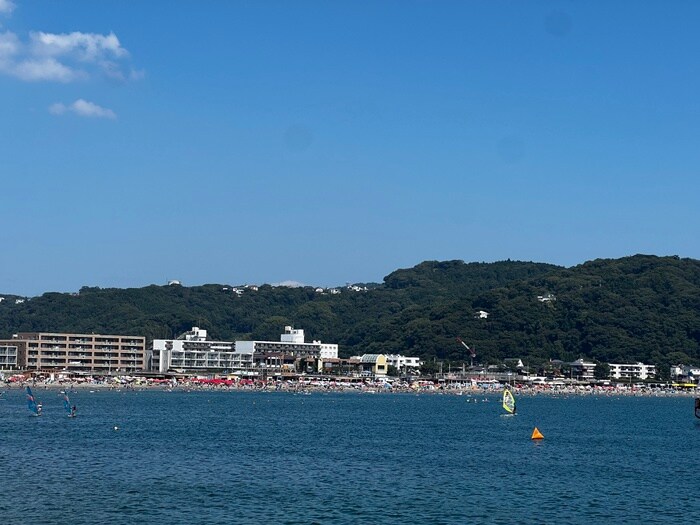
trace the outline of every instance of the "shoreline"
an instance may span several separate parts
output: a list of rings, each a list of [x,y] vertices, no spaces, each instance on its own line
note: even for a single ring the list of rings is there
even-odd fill
[[[324,393],[417,394],[460,396],[468,397],[483,396],[499,396],[506,385],[472,386],[461,386],[457,385],[441,386],[431,383],[426,384],[366,383],[343,383],[331,381],[304,382],[286,381],[271,382],[249,381],[210,383],[199,381],[181,381],[177,383],[154,383],[147,381],[115,382],[97,381],[93,382],[26,381],[5,383],[0,390],[23,390],[28,386],[37,392],[46,391],[60,391],[73,392],[89,390],[114,391],[217,392],[277,392],[297,394]],[[664,387],[606,386],[576,386],[552,387],[517,385],[510,387],[517,396],[525,397],[544,396],[587,396],[666,397],[700,397],[700,389]]]

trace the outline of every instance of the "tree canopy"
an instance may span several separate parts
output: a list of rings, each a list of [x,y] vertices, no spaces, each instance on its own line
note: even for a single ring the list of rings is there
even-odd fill
[[[506,358],[528,359],[531,365],[555,359],[569,362],[581,356],[599,362],[645,362],[663,367],[679,362],[700,365],[700,260],[637,255],[618,259],[599,259],[569,268],[539,263],[512,261],[478,263],[426,261],[414,267],[394,271],[380,284],[369,284],[364,292],[341,287],[341,293],[321,293],[310,287],[289,288],[263,285],[256,289],[239,287],[240,293],[234,293],[232,285],[214,284],[191,287],[173,285],[123,289],[82,288],[77,294],[49,293],[17,303],[11,295],[0,303],[0,337],[8,338],[16,332],[41,331],[142,335],[148,338],[172,338],[196,325],[209,331],[210,338],[222,340],[278,340],[285,324],[304,329],[308,339],[339,344],[341,356],[369,353],[394,353],[455,362],[470,362],[469,352],[455,338],[460,337],[478,353],[474,362],[497,363]]]

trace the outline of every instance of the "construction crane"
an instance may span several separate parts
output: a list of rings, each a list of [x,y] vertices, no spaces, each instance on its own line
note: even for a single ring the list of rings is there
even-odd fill
[[[469,347],[461,338],[457,337],[457,341],[460,343],[469,351],[470,355],[470,367],[473,367],[473,360],[476,356],[476,352],[475,349]]]

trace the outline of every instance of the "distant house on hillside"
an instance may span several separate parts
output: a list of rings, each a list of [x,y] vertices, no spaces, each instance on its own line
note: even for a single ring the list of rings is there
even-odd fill
[[[537,300],[540,302],[549,302],[556,301],[556,297],[553,294],[549,293],[545,293],[547,294],[537,296]]]
[[[481,319],[487,319],[490,314],[488,312],[481,310],[475,311],[474,318]]]

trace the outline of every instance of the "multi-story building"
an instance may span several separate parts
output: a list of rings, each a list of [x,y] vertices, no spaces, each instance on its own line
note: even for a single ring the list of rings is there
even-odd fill
[[[207,331],[194,326],[191,331],[186,332],[173,340],[155,339],[152,344],[150,369],[162,373],[166,373],[170,371],[196,373],[196,372],[211,373],[233,372],[253,368],[253,352],[245,349],[240,351],[235,348],[234,342],[207,340]]]
[[[240,352],[269,353],[280,353],[298,358],[303,358],[310,357],[318,359],[338,357],[338,344],[325,344],[318,341],[314,341],[310,343],[306,343],[303,329],[294,329],[290,326],[286,326],[284,334],[282,334],[279,341],[235,341],[236,351]]]
[[[678,364],[670,367],[670,375],[673,380],[689,381],[697,383],[700,379],[700,367],[691,365]]]
[[[422,363],[418,357],[409,357],[401,355],[395,355],[391,354],[386,356],[387,366],[391,366],[395,367],[398,371],[402,372],[415,371],[421,368]]]
[[[25,350],[26,346],[25,342],[5,341],[0,341],[0,370],[4,371],[13,370],[19,370],[24,362],[25,358]]]
[[[16,333],[11,340],[1,341],[0,345],[18,345],[18,362],[20,367],[29,370],[50,372],[55,371],[107,374],[116,373],[131,373],[145,370],[145,337],[139,336],[40,332],[36,333]]]
[[[646,365],[640,362],[633,364],[609,364],[610,374],[610,379],[629,380],[643,380],[655,377],[656,375],[656,365]]]
[[[595,377],[595,373],[596,363],[586,361],[581,358],[569,364],[570,365],[573,376],[581,380],[588,381],[592,381]]]

